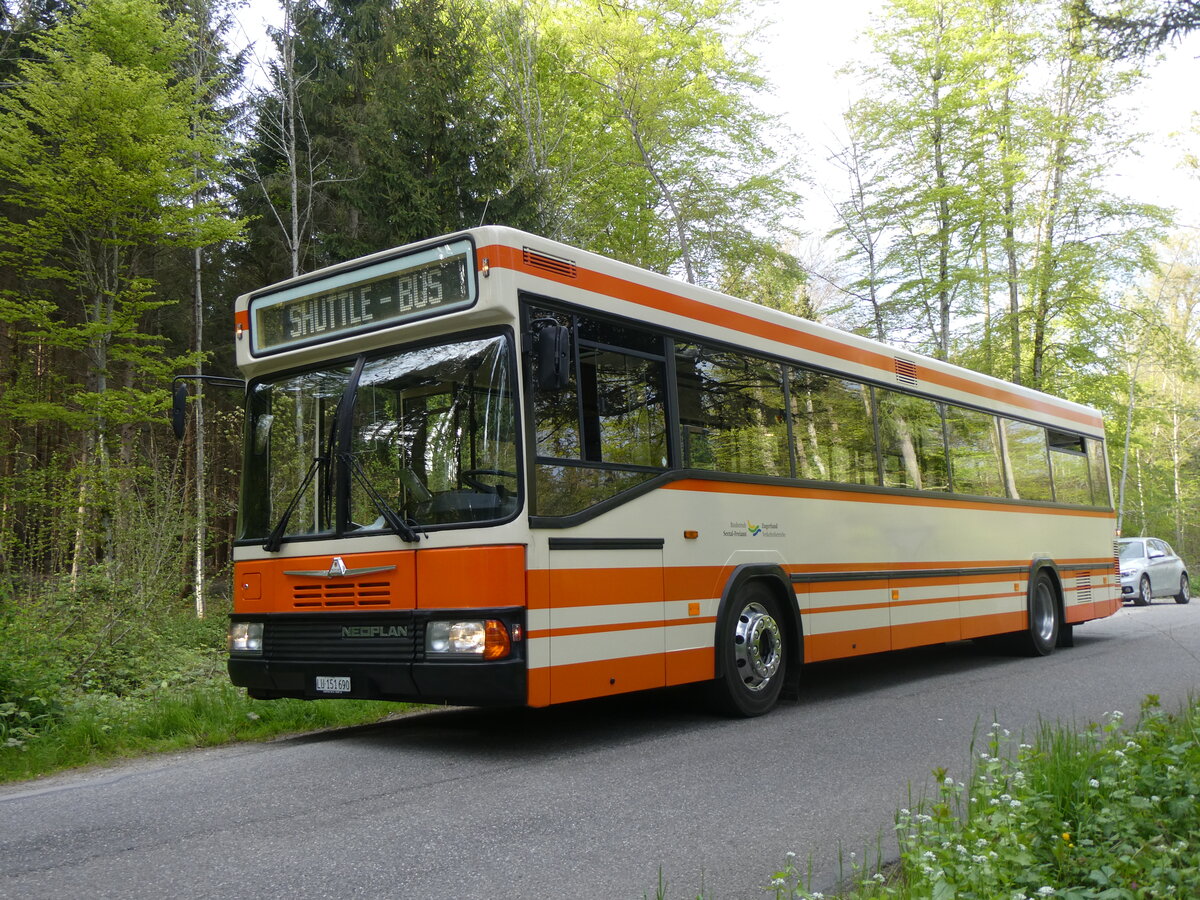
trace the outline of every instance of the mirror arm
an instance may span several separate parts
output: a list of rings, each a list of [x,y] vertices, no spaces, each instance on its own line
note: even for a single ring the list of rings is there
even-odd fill
[[[228,377],[197,374],[176,375],[172,380],[172,404],[170,418],[176,438],[182,440],[185,426],[184,422],[188,392],[184,381],[198,381],[220,387],[237,388],[245,388],[244,380]]]

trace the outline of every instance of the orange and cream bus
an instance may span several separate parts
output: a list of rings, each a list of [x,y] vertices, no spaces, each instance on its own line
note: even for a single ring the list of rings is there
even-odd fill
[[[356,260],[241,296],[236,305],[236,348],[247,386],[244,467],[229,646],[231,678],[257,698],[381,698],[475,705],[537,706],[684,683],[706,683],[720,706],[737,715],[759,715],[798,690],[803,663],[1003,634],[1033,656],[1070,644],[1073,626],[1114,612],[1121,603],[1113,551],[1114,525],[1101,418],[1095,410],[511,229],[486,226]]]

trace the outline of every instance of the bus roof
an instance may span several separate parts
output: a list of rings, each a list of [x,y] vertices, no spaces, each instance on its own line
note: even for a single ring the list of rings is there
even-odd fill
[[[884,386],[888,385],[1096,436],[1103,436],[1102,419],[1095,409],[974,371],[697,286],[516,229],[500,226],[484,226],[337,264],[239,297],[234,308],[240,334],[250,327],[249,302],[256,297],[337,276],[440,243],[469,238],[475,246],[475,270],[513,286],[512,297],[522,290],[621,316],[694,337],[736,345],[756,352],[782,357]],[[248,342],[238,340],[239,365],[249,368]],[[466,311],[446,315],[446,327],[460,327]]]

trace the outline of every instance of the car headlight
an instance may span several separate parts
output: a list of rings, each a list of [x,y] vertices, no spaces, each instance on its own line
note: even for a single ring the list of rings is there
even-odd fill
[[[230,652],[261,654],[262,650],[263,628],[263,622],[234,622],[230,624],[228,639],[228,647]]]
[[[432,621],[427,625],[425,646],[428,655],[475,658],[487,660],[507,658],[511,651],[511,638],[505,625],[496,619],[483,620],[451,621]]]

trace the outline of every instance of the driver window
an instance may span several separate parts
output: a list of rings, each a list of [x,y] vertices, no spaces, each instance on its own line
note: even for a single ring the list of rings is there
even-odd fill
[[[537,352],[529,354],[532,366],[531,391],[537,451],[535,515],[565,515],[580,511],[650,478],[669,463],[666,417],[665,361],[662,337],[617,323],[530,306],[527,310],[532,342],[545,327],[566,328],[570,335],[570,356],[565,384],[557,388],[546,385],[537,369],[540,364]]]

